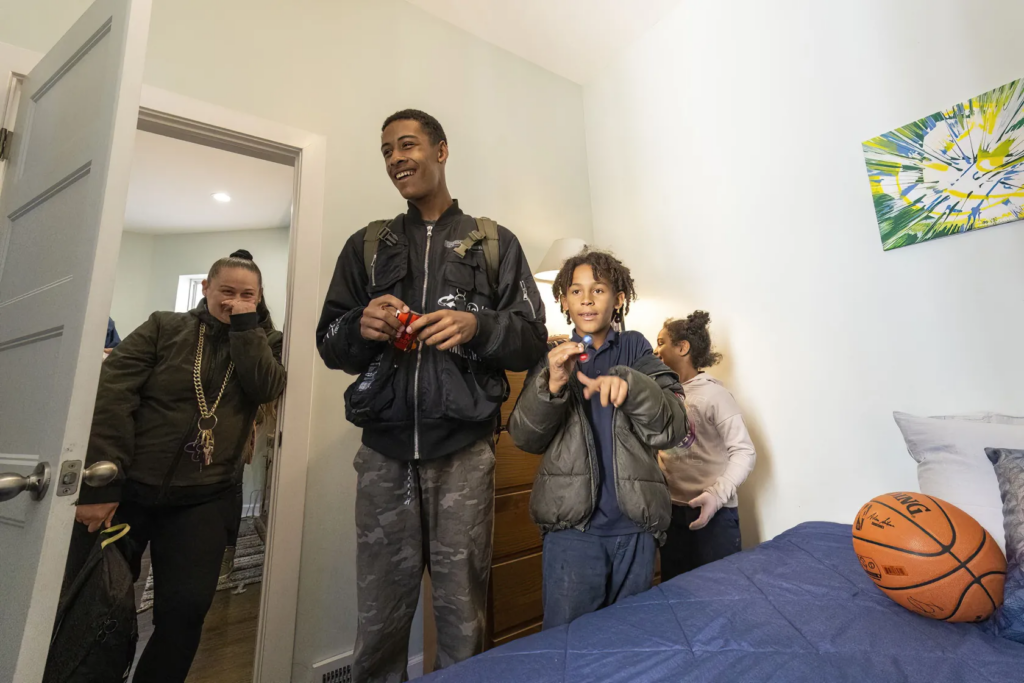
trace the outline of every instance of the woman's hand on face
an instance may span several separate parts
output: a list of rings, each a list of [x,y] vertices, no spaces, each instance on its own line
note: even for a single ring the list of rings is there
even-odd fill
[[[256,302],[253,300],[229,299],[222,302],[222,307],[227,311],[229,315],[239,315],[256,312]]]

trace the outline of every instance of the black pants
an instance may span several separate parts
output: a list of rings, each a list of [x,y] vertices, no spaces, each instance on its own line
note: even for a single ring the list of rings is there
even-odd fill
[[[144,551],[149,545],[154,581],[153,633],[141,657],[133,679],[134,683],[184,683],[200,643],[204,621],[215,595],[221,564],[229,537],[237,523],[235,492],[233,488],[213,499],[199,504],[172,506],[147,506],[131,500],[121,501],[113,523],[128,523],[131,528],[128,536],[133,551],[129,558],[134,580],[138,581]],[[88,534],[84,526],[76,523],[68,566],[70,570],[79,555],[95,541],[95,534]]]
[[[243,482],[239,481],[235,486],[232,507],[230,511],[231,521],[228,526],[227,547],[235,547],[239,535],[244,503],[244,495]]]
[[[667,581],[680,574],[731,555],[741,550],[741,540],[737,508],[721,508],[704,528],[694,531],[689,529],[689,525],[698,519],[701,509],[684,506],[673,505],[672,520],[665,543],[661,549],[661,573],[662,581]]]

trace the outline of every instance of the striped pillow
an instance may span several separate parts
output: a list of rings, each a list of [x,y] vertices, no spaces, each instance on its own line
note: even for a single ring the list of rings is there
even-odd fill
[[[1007,563],[1007,574],[1004,592],[1004,603],[992,618],[992,623],[998,635],[1024,644],[1024,450],[987,448],[986,454],[994,466],[1002,499]]]

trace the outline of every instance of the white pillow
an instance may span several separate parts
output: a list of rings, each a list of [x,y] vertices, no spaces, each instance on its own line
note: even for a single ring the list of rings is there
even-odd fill
[[[1024,449],[1024,418],[989,413],[959,416],[919,417],[895,411],[894,417],[902,433],[909,451],[918,464],[918,479],[921,492],[950,502],[974,517],[993,537],[1001,549],[1005,550],[1002,503],[995,472],[985,453],[985,448],[1001,448]]]
[[[976,413],[942,416],[933,416],[933,419],[950,420],[957,420],[990,423],[1016,425],[1024,425],[1024,417],[1011,416],[988,412],[976,412]]]

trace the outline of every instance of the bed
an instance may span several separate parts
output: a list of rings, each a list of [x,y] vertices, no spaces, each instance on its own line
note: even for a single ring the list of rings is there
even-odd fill
[[[852,550],[850,526],[823,522],[804,523],[755,548],[693,571],[602,611],[582,617],[570,625],[524,638],[422,679],[427,683],[563,683],[717,682],[839,683],[925,682],[1024,683],[1024,645],[988,635],[984,625],[943,623],[917,616],[889,600],[870,582]]]

